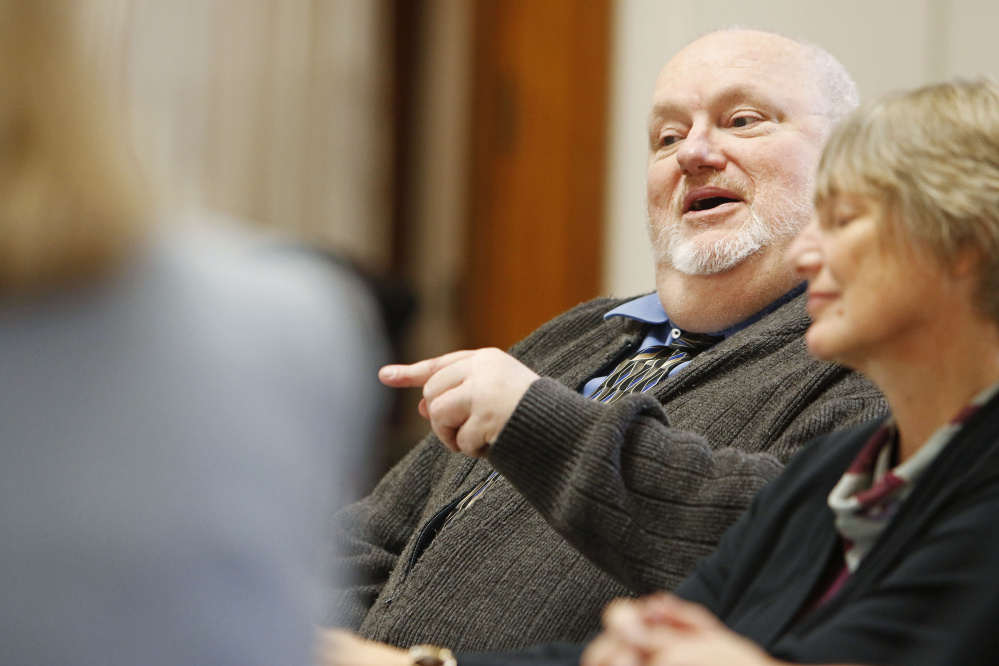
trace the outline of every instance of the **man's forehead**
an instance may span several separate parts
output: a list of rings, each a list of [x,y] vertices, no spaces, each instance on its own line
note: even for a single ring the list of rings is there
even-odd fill
[[[769,87],[751,79],[745,79],[710,89],[710,94],[696,98],[696,106],[715,107],[722,109],[741,104],[767,108],[782,114],[790,112],[803,97],[801,89],[792,90]],[[650,117],[655,118],[686,116],[696,107],[690,96],[682,91],[667,86],[662,88],[658,88],[654,97]]]
[[[726,31],[705,36],[689,45],[668,62],[660,74],[656,84],[653,100],[653,115],[687,111],[694,100],[700,103],[745,101],[793,107],[797,101],[811,106],[818,89],[814,64],[806,49],[792,40],[768,33],[749,31]]]
[[[710,63],[725,62],[780,62],[788,60],[801,61],[808,57],[804,45],[789,38],[772,33],[754,30],[732,29],[710,33],[692,42],[678,52],[667,64],[666,69],[690,66],[696,67],[702,66],[705,61]]]

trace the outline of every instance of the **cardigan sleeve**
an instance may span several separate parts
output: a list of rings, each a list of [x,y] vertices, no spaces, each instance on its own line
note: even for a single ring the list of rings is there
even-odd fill
[[[736,447],[713,448],[702,436],[671,427],[663,408],[648,395],[627,396],[610,405],[598,404],[552,381],[542,378],[532,385],[490,452],[489,459],[572,545],[638,595],[675,587],[711,552],[727,528],[743,513],[758,490],[783,469],[783,461],[814,435],[865,420],[882,409],[881,397],[873,392],[868,400],[844,388],[843,394],[813,396],[813,402],[792,420],[786,431],[761,451],[748,452]]]

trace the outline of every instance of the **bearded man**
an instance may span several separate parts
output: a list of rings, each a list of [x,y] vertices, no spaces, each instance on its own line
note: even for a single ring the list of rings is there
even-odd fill
[[[355,566],[356,586],[334,593],[337,616],[365,638],[401,646],[430,642],[464,651],[512,649],[550,641],[580,642],[597,628],[602,607],[613,597],[673,588],[709,552],[756,492],[803,444],[818,435],[883,414],[881,395],[864,378],[810,358],[801,339],[808,323],[798,277],[781,260],[792,237],[811,217],[811,178],[822,144],[835,122],[858,103],[855,88],[844,68],[822,49],[771,33],[734,29],[708,34],[685,48],[666,65],[657,81],[649,123],[648,210],[656,268],[656,293],[630,300],[597,299],[556,318],[506,353],[493,349],[458,352],[408,366],[386,366],[380,377],[391,386],[423,386],[422,412],[435,430],[381,482],[371,496],[341,512],[339,527],[347,537],[347,552],[338,567]],[[352,640],[342,639],[344,661]]]

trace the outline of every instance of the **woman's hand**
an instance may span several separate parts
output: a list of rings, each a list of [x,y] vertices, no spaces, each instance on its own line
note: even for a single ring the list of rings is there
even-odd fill
[[[753,642],[731,631],[702,606],[684,601],[672,595],[663,593],[637,600],[618,600],[609,605],[604,614],[604,632],[589,645],[583,656],[582,666],[714,666],[721,664],[736,666],[774,666],[784,663],[775,660]]]

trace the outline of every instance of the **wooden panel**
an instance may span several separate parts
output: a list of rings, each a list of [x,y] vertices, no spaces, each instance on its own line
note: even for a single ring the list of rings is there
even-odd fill
[[[610,10],[608,0],[480,0],[476,6],[476,31],[471,190],[464,309],[468,345],[507,347],[551,317],[597,294],[601,280],[600,258],[603,224],[609,20]]]

